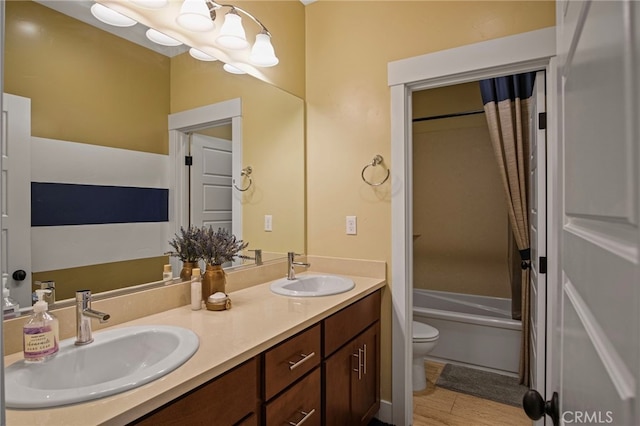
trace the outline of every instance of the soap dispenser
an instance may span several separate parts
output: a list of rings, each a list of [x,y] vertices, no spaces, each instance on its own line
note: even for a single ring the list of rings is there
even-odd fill
[[[38,300],[33,307],[33,313],[30,319],[23,327],[23,346],[24,358],[26,362],[42,362],[54,356],[59,351],[59,329],[58,320],[52,314],[48,312],[48,305],[43,296],[51,290],[37,289],[36,292]]]
[[[2,278],[2,283],[3,301],[2,299],[3,307],[3,319],[13,318],[19,316],[19,305],[14,299],[10,297],[10,291],[8,287],[7,277],[6,276]]]

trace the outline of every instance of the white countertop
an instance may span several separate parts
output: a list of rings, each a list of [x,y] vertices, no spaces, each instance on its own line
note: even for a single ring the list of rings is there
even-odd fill
[[[231,293],[232,309],[225,311],[192,310],[187,305],[118,325],[111,328],[138,325],[171,325],[184,327],[193,330],[200,338],[199,350],[185,364],[162,378],[140,387],[105,398],[84,403],[49,409],[27,410],[6,409],[7,426],[114,424],[119,425],[125,424],[157,408],[190,390],[214,378],[359,299],[384,286],[384,279],[349,276],[355,283],[355,288],[345,293],[330,296],[297,298],[275,295],[269,289],[269,282]],[[16,353],[5,357],[5,366],[22,359],[22,353]]]

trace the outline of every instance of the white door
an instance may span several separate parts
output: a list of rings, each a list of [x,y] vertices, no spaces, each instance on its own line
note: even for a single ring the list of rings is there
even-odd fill
[[[541,120],[541,114],[546,114],[545,93],[545,71],[537,72],[532,95],[530,122],[531,145],[530,154],[530,238],[531,256],[530,291],[530,364],[531,368],[530,377],[530,388],[538,391],[544,398],[545,390],[546,308],[546,143],[546,118]],[[544,424],[543,419],[536,424]]]
[[[563,180],[561,191],[561,214],[558,304],[561,316],[552,337],[560,363],[552,362],[552,388],[559,393],[559,406],[556,411],[557,418],[564,424],[578,423],[626,425],[640,425],[640,409],[637,396],[640,362],[640,283],[639,178],[640,96],[637,70],[640,63],[638,26],[640,22],[640,3],[629,1],[561,2],[557,3],[558,95],[558,157]]]
[[[205,225],[211,226],[215,229],[222,228],[232,232],[233,207],[232,180],[232,145],[231,141],[198,134],[194,133],[191,137],[191,154],[193,161],[191,168],[191,224],[200,227]]]
[[[2,185],[0,192],[2,196],[1,209],[1,253],[0,270],[3,277],[7,277],[10,294],[22,307],[31,306],[31,177],[30,153],[31,139],[31,99],[3,93],[3,118],[2,122],[3,142],[0,146],[1,153]]]

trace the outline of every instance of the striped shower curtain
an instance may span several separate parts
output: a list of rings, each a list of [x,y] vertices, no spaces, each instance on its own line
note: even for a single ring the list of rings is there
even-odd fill
[[[512,317],[522,319],[522,332],[519,375],[521,384],[529,386],[529,312],[530,308],[529,293],[530,263],[528,206],[529,182],[530,131],[529,119],[531,99],[535,77],[535,72],[490,79],[480,81],[480,88],[491,139],[506,196],[511,231],[521,258],[521,279],[512,281]]]

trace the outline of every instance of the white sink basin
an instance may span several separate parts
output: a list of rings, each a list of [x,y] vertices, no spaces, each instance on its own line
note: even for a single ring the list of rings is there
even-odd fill
[[[134,326],[93,333],[95,341],[85,346],[74,346],[75,338],[66,339],[60,342],[60,350],[54,358],[38,364],[28,364],[23,361],[16,362],[5,369],[5,395],[7,408],[38,408],[51,407],[93,400],[125,391],[146,384],[167,374],[186,362],[199,348],[199,337],[190,330],[178,326]]]
[[[306,297],[323,296],[342,293],[350,290],[355,287],[355,283],[350,279],[345,277],[334,275],[305,274],[297,276],[295,280],[284,278],[274,281],[270,286],[271,291],[277,294],[288,296],[301,297]]]

